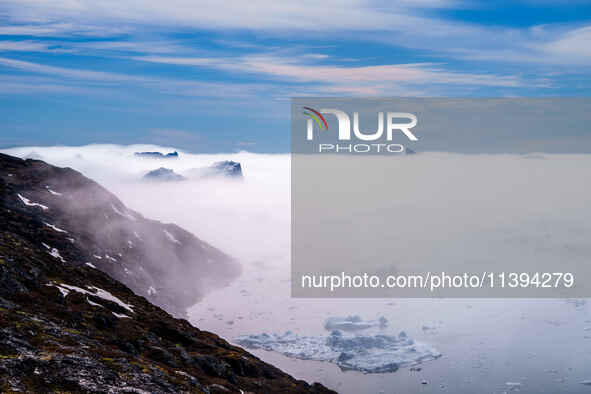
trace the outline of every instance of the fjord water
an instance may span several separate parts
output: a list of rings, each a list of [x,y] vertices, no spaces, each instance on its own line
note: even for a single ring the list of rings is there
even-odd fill
[[[341,370],[333,364],[293,359],[274,353],[257,350],[253,353],[298,378],[322,383],[342,393],[476,393],[499,393],[517,391],[532,393],[591,393],[591,387],[582,383],[591,379],[591,311],[585,300],[539,299],[296,299],[290,298],[290,205],[289,155],[258,155],[243,153],[228,155],[189,155],[181,153],[181,159],[172,163],[137,161],[129,154],[135,150],[168,150],[160,147],[109,147],[70,148],[53,151],[49,148],[33,149],[51,164],[71,166],[101,183],[122,199],[126,205],[150,218],[178,224],[238,259],[243,265],[243,275],[228,287],[210,292],[204,299],[189,310],[190,319],[197,327],[214,332],[230,341],[240,335],[292,331],[304,335],[325,335],[324,322],[328,316],[360,315],[364,319],[388,318],[389,326],[381,332],[391,334],[405,331],[411,338],[434,346],[443,355],[439,359],[422,364],[420,372],[403,368],[394,373],[370,374]],[[222,180],[153,184],[138,181],[144,172],[164,165],[181,174],[191,168],[205,166],[219,160],[234,160],[242,163],[245,176],[244,182],[228,182]],[[579,239],[589,239],[588,212],[563,200],[565,206],[555,213],[549,243],[562,245],[565,254],[591,254],[590,248],[575,242]],[[558,167],[570,173],[569,180],[561,180],[560,188],[567,199],[577,197],[572,191],[582,188],[580,180],[585,178],[589,159],[580,156],[574,160],[568,155],[552,155],[542,160],[555,160]],[[521,234],[513,234],[524,242],[537,242],[523,237],[532,233],[530,223]],[[492,222],[496,213],[477,212],[483,222]],[[456,178],[454,186],[460,195],[468,187]],[[541,185],[533,184],[531,194],[521,198],[535,198]],[[536,160],[521,158],[530,166],[536,166]],[[463,160],[462,155],[450,155],[449,160]],[[485,164],[487,155],[480,158]]]

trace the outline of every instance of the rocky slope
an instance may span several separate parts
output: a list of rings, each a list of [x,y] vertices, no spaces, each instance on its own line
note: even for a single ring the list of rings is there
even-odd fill
[[[330,393],[324,386],[299,381],[213,334],[192,327],[187,321],[176,319],[140,295],[136,295],[126,286],[95,267],[106,259],[112,266],[132,264],[134,260],[123,255],[128,239],[135,245],[156,240],[160,244],[160,232],[168,231],[167,242],[179,246],[167,250],[165,257],[176,257],[178,265],[186,254],[199,252],[225,262],[227,257],[175,226],[152,222],[127,209],[103,189],[72,170],[55,168],[39,161],[23,160],[0,154],[0,392],[94,392],[175,393],[186,392],[209,393]],[[100,223],[111,227],[112,220],[142,223],[140,239],[130,240],[127,225],[116,226],[101,234]],[[81,198],[94,198],[95,209],[85,213]],[[148,249],[137,252],[137,270],[146,262]],[[119,270],[103,265],[106,271],[120,275]],[[93,234],[83,227],[85,222],[99,233]],[[188,277],[200,271],[187,266]],[[159,264],[166,266],[168,260],[162,259]],[[111,202],[115,208],[105,209]],[[103,258],[92,260],[94,254]]]
[[[140,214],[129,209],[113,195],[101,186],[69,168],[58,168],[37,160],[18,160],[1,154],[0,161],[1,176],[11,194],[4,200],[5,208],[19,211],[26,208],[43,225],[38,228],[28,228],[29,236],[53,249],[66,261],[88,262],[130,287],[133,291],[178,317],[184,317],[186,308],[196,303],[206,290],[229,283],[239,272],[239,266],[228,256],[175,225],[145,219]]]

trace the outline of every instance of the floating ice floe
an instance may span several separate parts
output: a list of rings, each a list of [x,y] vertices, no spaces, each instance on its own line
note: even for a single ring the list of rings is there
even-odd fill
[[[89,262],[86,262],[85,264],[90,267],[96,269],[96,266]]]
[[[49,208],[43,204],[32,202],[28,199],[20,194],[17,194],[17,195],[22,202],[27,206],[34,206],[39,207],[44,210],[48,210]]]
[[[94,258],[101,260],[103,258],[101,256],[97,255],[93,255]]]
[[[105,258],[114,262],[115,262],[119,261],[115,258],[114,258],[107,254],[105,254]]]
[[[46,222],[44,222],[45,225],[58,232],[63,233],[67,233],[67,231],[59,228],[52,224],[50,224]]]
[[[360,316],[356,315],[355,316],[341,317],[330,317],[326,319],[324,326],[326,330],[338,330],[351,331],[362,330],[374,327],[384,328],[387,327],[388,323],[387,319],[383,316],[376,320],[371,320],[367,321],[363,320]]]
[[[171,233],[164,229],[163,231],[168,239],[172,242],[180,245],[182,243],[176,239]]]
[[[367,373],[378,373],[393,372],[402,367],[414,365],[439,358],[441,354],[435,349],[429,345],[414,341],[403,332],[398,335],[355,335],[345,334],[338,330],[334,330],[327,336],[301,336],[289,331],[282,335],[265,333],[257,335],[241,336],[235,339],[239,345],[254,349],[261,349],[278,352],[288,357],[306,360],[325,361],[334,363],[344,370],[355,370]]]
[[[147,291],[148,296],[149,295],[153,295],[157,293],[156,289],[152,286],[150,286]]]

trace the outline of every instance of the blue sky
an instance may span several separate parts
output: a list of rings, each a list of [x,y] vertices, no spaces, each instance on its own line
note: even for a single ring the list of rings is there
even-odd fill
[[[285,152],[289,150],[289,99],[293,96],[391,96],[516,97],[589,96],[591,85],[591,1],[570,0],[463,1],[459,0],[343,1],[339,0],[282,2],[274,0],[243,1],[147,0],[3,0],[0,5],[0,147],[23,145],[75,145],[93,143],[151,143],[171,145],[194,152],[226,152],[244,150],[263,152]]]

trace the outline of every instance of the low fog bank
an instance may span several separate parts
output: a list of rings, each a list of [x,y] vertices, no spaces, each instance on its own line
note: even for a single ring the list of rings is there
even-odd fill
[[[243,152],[228,154],[190,154],[176,148],[150,145],[90,145],[78,147],[24,147],[5,150],[2,152],[24,158],[40,159],[57,166],[71,167],[104,186],[119,198],[130,208],[142,213],[145,217],[179,225],[193,233],[200,238],[243,262],[261,258],[261,253],[270,257],[289,249],[289,155],[266,155]],[[141,178],[150,171],[163,167],[182,175],[223,160],[231,160],[241,163],[245,180],[241,181],[219,177],[173,182],[147,182]],[[179,152],[179,159],[166,159],[134,156],[134,152]]]
[[[396,211],[397,223],[382,238],[398,243],[397,255],[409,261],[460,260],[464,258],[487,262],[497,256],[531,259],[586,259],[591,253],[587,242],[591,229],[591,212],[585,207],[591,198],[591,188],[584,182],[591,167],[591,155],[532,154],[528,155],[469,155],[449,153],[423,153],[416,155],[393,158],[400,161],[400,170],[390,176],[396,194],[376,198],[376,208]],[[152,145],[91,145],[76,147],[24,147],[4,150],[9,154],[24,158],[38,158],[58,166],[72,167],[109,189],[129,207],[152,219],[179,225],[245,264],[254,263],[256,267],[273,265],[281,270],[276,280],[289,280],[290,213],[290,156],[286,154],[256,154],[245,152],[222,154],[191,154],[175,148]],[[242,165],[244,180],[237,180],[222,176],[178,181],[152,182],[142,179],[145,174],[161,167],[167,168],[182,176],[224,160],[236,161]],[[179,158],[137,157],[134,152],[178,152]]]

